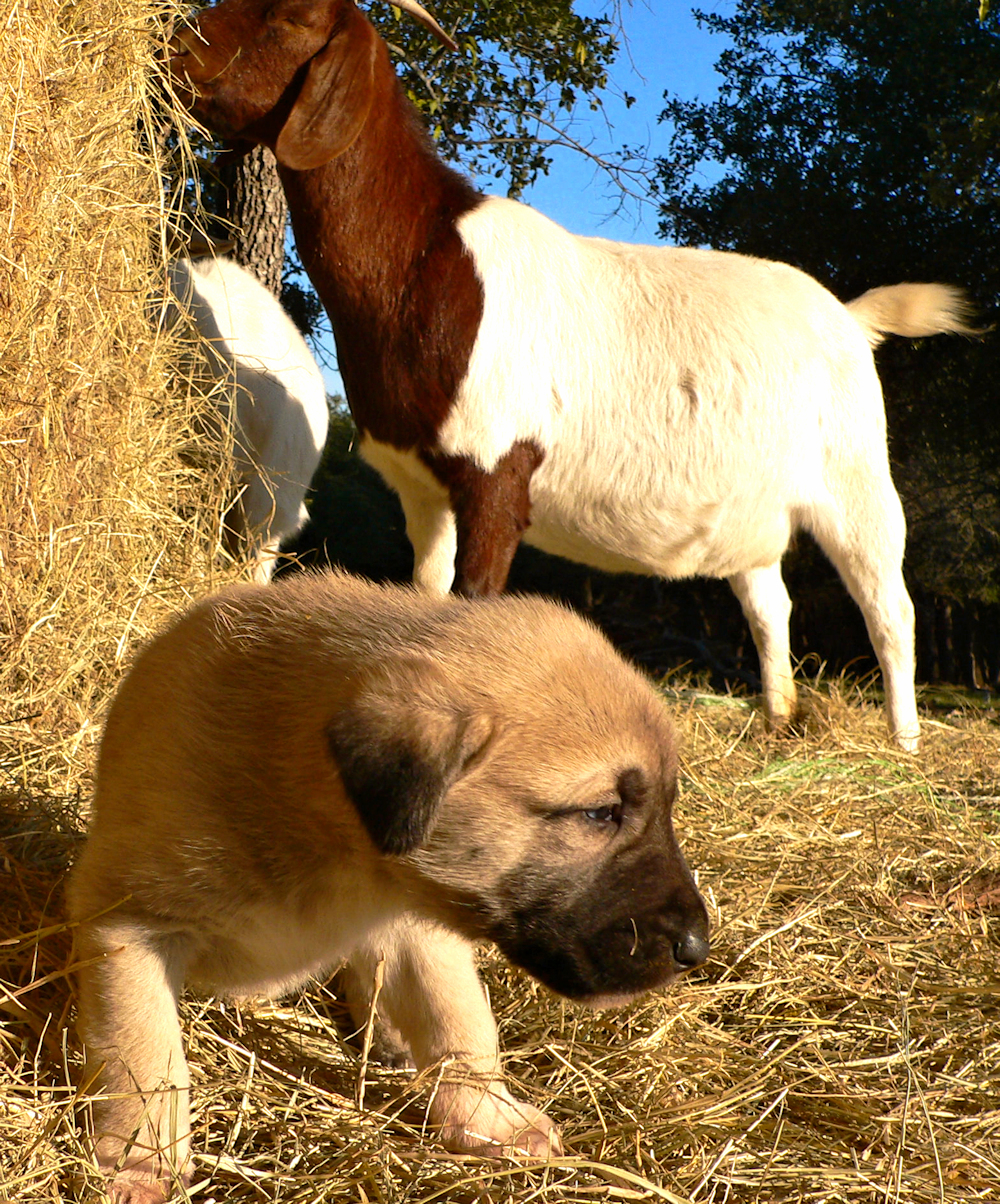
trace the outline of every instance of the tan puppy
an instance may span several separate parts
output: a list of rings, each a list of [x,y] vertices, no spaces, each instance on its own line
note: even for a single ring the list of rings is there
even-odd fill
[[[559,1151],[558,1136],[545,1115],[512,1097],[501,1082],[495,1023],[475,971],[471,941],[487,937],[551,989],[590,1004],[616,1003],[669,981],[708,956],[706,912],[672,832],[676,768],[674,738],[661,700],[588,623],[541,599],[446,599],[329,574],[262,587],[235,587],[196,606],[139,654],[111,709],[102,743],[91,833],[71,881],[70,905],[79,933],[80,978],[80,1030],[105,1097],[94,1106],[96,1154],[116,1200],[151,1204],[165,1199],[189,1162],[189,1084],[175,1002],[185,980],[225,993],[278,993],[349,956],[362,979],[385,957],[380,1008],[421,1067],[444,1066],[429,1112],[448,1148],[482,1153]]]

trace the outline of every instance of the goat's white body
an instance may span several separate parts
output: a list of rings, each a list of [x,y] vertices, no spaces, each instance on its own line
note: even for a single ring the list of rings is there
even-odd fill
[[[525,539],[539,547],[603,568],[651,573],[668,577],[719,576],[771,564],[783,554],[793,526],[808,525],[810,512],[847,484],[854,494],[874,468],[888,475],[882,395],[865,333],[846,308],[812,278],[786,265],[712,251],[634,246],[572,235],[527,207],[493,197],[461,222],[462,234],[484,283],[485,312],[467,375],[439,440],[442,449],[491,469],[516,440],[534,440],[546,455],[531,484],[532,522]]]
[[[225,520],[238,540],[245,544],[258,582],[270,579],[280,541],[299,530],[308,518],[303,499],[321,457],[328,429],[328,407],[322,374],[298,329],[276,299],[253,275],[229,259],[178,259],[170,269],[171,290],[211,348],[207,356],[212,373],[220,383],[219,405],[233,420],[234,453],[242,493]]]
[[[524,539],[537,547],[602,569],[641,572],[672,578],[702,575],[729,578],[758,642],[769,714],[786,719],[794,699],[787,640],[788,598],[780,578],[780,560],[797,528],[812,531],[863,610],[886,680],[891,727],[905,747],[916,747],[918,727],[913,689],[912,608],[900,573],[906,525],[889,472],[882,394],[868,341],[877,339],[861,298],[848,309],[811,277],[787,265],[715,251],[639,246],[575,236],[524,205],[493,196],[459,220],[459,230],[484,288],[484,312],[469,367],[438,440],[439,448],[491,471],[517,441],[532,441],[545,455],[531,482],[531,524]],[[454,568],[455,526],[447,494],[413,456],[366,440],[361,449],[400,493],[416,555],[416,579],[430,588],[449,589]]]

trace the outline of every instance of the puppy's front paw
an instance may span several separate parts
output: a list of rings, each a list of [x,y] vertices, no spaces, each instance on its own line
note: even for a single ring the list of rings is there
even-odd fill
[[[429,1119],[439,1127],[441,1141],[452,1152],[469,1153],[488,1158],[511,1157],[547,1158],[560,1156],[564,1151],[556,1127],[543,1112],[511,1095],[503,1085],[495,1082],[486,1085],[443,1083],[438,1085],[429,1109]]]
[[[188,1185],[193,1181],[193,1173],[186,1173],[180,1176],[155,1172],[134,1167],[127,1167],[116,1171],[107,1169],[108,1181],[105,1190],[110,1204],[164,1204],[171,1199],[178,1181]]]
[[[161,1180],[153,1180],[147,1177],[142,1182],[128,1176],[128,1172],[124,1172],[109,1181],[107,1189],[107,1196],[111,1204],[163,1204],[170,1199],[170,1187]]]

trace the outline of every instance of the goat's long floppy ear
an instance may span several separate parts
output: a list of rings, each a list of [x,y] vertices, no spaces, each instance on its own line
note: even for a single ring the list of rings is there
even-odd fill
[[[384,854],[403,855],[417,849],[430,833],[440,804],[450,788],[481,759],[492,739],[495,724],[489,714],[457,704],[449,698],[445,676],[429,661],[410,659],[365,674],[356,685],[351,698],[327,728],[327,738],[345,788],[374,844]]]
[[[345,152],[359,135],[370,110],[374,91],[374,64],[378,37],[369,23],[351,9],[353,18],[345,29],[333,36],[324,48],[310,61],[303,86],[277,139],[275,154],[279,162],[294,170],[307,170],[320,166]]]

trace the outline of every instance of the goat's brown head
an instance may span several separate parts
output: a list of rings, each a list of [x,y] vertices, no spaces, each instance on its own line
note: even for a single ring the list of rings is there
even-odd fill
[[[359,135],[372,105],[378,36],[352,0],[225,0],[199,14],[193,24],[176,33],[170,45],[170,66],[179,98],[199,121],[222,136],[271,146],[280,162],[298,171],[317,167],[345,152]],[[447,46],[455,44],[415,0],[396,3],[430,28]]]

